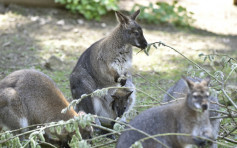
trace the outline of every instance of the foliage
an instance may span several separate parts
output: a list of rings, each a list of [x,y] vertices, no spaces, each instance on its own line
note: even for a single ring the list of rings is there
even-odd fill
[[[68,9],[73,12],[77,12],[81,14],[87,19],[91,19],[100,20],[101,16],[106,14],[107,13],[112,10],[118,10],[117,0],[55,0],[55,2],[65,5],[67,9]]]
[[[139,19],[143,20],[148,23],[161,24],[168,23],[172,24],[176,26],[190,26],[194,21],[194,19],[192,17],[193,13],[188,11],[187,10],[187,9],[179,5],[178,6],[178,1],[173,1],[172,5],[166,2],[158,2],[154,5],[151,3],[147,6],[137,4],[136,3],[132,9],[132,13],[133,12],[139,8],[140,10],[141,8],[141,13],[139,17]]]
[[[12,132],[16,132],[14,131],[7,131],[3,133],[0,133],[0,147],[25,147],[29,145],[30,145],[31,148],[41,148],[40,143],[45,143],[47,144],[43,135],[45,134],[45,129],[49,129],[51,136],[65,134],[65,132],[69,134],[71,133],[75,133],[72,138],[71,142],[68,144],[73,148],[77,148],[78,146],[84,148],[90,147],[82,138],[79,129],[79,124],[83,129],[87,126],[91,126],[91,122],[95,121],[94,120],[94,116],[93,118],[90,114],[86,114],[67,121],[52,122],[38,127],[35,129],[24,132],[20,135],[29,135],[24,141],[20,142],[19,137],[21,136],[19,135],[13,136]]]

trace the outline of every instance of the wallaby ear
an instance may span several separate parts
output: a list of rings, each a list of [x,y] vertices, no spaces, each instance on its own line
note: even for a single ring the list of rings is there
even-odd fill
[[[186,82],[190,90],[191,89],[194,87],[194,82],[193,82],[185,77],[183,75],[182,77]]]
[[[209,86],[209,84],[211,80],[210,76],[207,76],[204,80],[203,79],[201,83],[207,86]]]
[[[138,10],[131,15],[130,17],[132,20],[136,20],[137,16],[140,14],[140,9]]]
[[[127,95],[126,96],[127,99],[133,92],[134,91],[129,91]]]
[[[117,11],[115,11],[116,16],[119,23],[124,24],[128,24],[129,22],[129,18],[121,13]]]
[[[116,95],[111,95],[111,96],[114,100],[117,99],[118,99]]]

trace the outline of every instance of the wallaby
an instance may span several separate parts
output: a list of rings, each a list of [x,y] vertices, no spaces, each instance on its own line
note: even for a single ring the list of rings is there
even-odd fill
[[[144,50],[147,46],[147,42],[144,38],[142,28],[137,24],[136,19],[141,10],[138,10],[130,16],[126,16],[119,12],[115,12],[117,19],[119,23],[117,27],[106,37],[99,40],[89,47],[80,57],[75,67],[70,76],[70,85],[73,98],[76,99],[80,98],[82,94],[88,94],[98,89],[114,86],[124,86],[128,77],[130,76],[130,71],[132,64],[132,46],[135,46]],[[92,99],[89,97],[84,99],[76,106],[75,111],[83,110],[87,113],[95,114],[93,103],[94,99]]]
[[[119,89],[112,95],[108,94],[102,98],[97,98],[95,97],[93,102],[94,108],[96,115],[101,116],[115,120],[118,117],[122,117],[123,114],[127,108],[128,104],[128,100],[130,96],[132,93],[133,92],[125,89]],[[102,125],[108,127],[113,128],[113,122],[110,120],[99,118],[100,121]]]
[[[174,96],[172,97],[179,99],[177,98],[182,98],[186,97],[187,94],[189,90],[189,88],[185,80],[183,79],[181,79],[175,83],[171,88],[169,88],[167,92],[169,94],[165,94],[163,101],[163,102],[167,102],[173,100],[173,98],[168,95]],[[213,126],[213,130],[214,139],[217,139],[219,131],[220,119],[210,119],[211,125]],[[213,102],[219,103],[218,99],[217,97],[209,96],[209,98],[210,102],[211,100],[209,109],[219,110],[219,105],[212,103]],[[192,81],[197,83],[202,81],[202,79],[195,77],[188,77],[186,78]],[[209,111],[210,117],[218,116],[220,114],[217,112]],[[209,147],[213,148],[217,148],[218,147],[216,143],[214,143]]]
[[[123,122],[127,122],[127,118],[124,116],[122,115],[126,112],[129,112],[130,110],[134,105],[136,100],[135,99],[135,87],[133,83],[132,84],[132,79],[133,78],[129,77],[126,82],[126,83],[123,88],[113,90],[103,97],[94,97],[93,100],[93,104],[94,110],[96,115],[105,117],[113,119],[115,119],[118,117],[120,117],[120,121]],[[102,118],[99,118],[100,121],[103,126],[114,128],[113,127],[114,122],[111,122],[111,120],[107,120]]]
[[[65,121],[73,118],[78,115],[72,108],[64,114],[61,113],[62,109],[66,108],[69,104],[68,102],[56,85],[48,76],[41,72],[34,70],[20,70],[12,73],[0,81],[0,127],[4,126],[12,130],[26,127],[30,125],[37,124],[41,124],[63,120]],[[84,128],[78,127],[83,138],[90,138],[92,131],[92,127],[88,127]],[[72,135],[66,133],[62,133],[62,136],[56,135],[62,144],[63,147],[66,146],[69,139]],[[45,138],[50,138],[52,134],[45,130],[46,134]],[[64,129],[63,132],[67,132]]]
[[[141,113],[133,119],[130,123],[131,126],[144,132],[150,135],[153,135],[169,133],[180,133],[191,134],[191,136],[172,135],[166,136],[158,136],[155,138],[163,144],[161,144],[152,139],[148,139],[142,142],[143,148],[160,148],[166,146],[174,148],[182,148],[189,145],[193,145],[202,146],[208,142],[202,138],[196,137],[199,136],[204,138],[213,139],[212,131],[212,127],[210,123],[208,110],[209,105],[208,96],[209,95],[208,86],[210,79],[205,79],[199,83],[195,83],[186,78],[185,80],[188,85],[189,90],[187,94],[185,99],[181,100],[161,106],[151,108]],[[118,140],[116,147],[119,148],[128,148],[137,141],[146,137],[148,137],[138,131],[128,129],[122,133]]]

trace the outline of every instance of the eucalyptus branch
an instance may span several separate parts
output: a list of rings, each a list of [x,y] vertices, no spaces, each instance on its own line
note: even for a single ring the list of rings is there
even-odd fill
[[[180,52],[174,48],[161,42],[155,42],[148,45],[150,45],[150,46],[155,44],[157,43],[159,46],[162,45],[169,48],[173,50],[179,54],[183,57],[188,61],[190,62],[197,67],[201,69],[209,75],[214,79],[220,84],[223,86],[223,83],[210,73],[205,69],[195,62],[191,60],[184,55]],[[227,94],[223,88],[221,89],[224,94],[236,109],[237,109],[237,106],[233,101]]]
[[[151,45],[158,43],[156,44],[161,45],[169,48],[175,51],[176,52],[188,61],[197,67],[201,69],[209,75],[219,83],[222,85],[223,83],[210,73],[205,69],[198,64],[188,58],[180,52],[174,48],[162,42],[156,42],[148,44]]]
[[[57,147],[47,142],[41,141],[40,140],[39,144],[43,144],[49,146],[53,148],[57,148]]]
[[[108,94],[108,90],[111,89],[134,89],[136,88],[128,87],[105,87],[107,88],[98,89],[92,92],[93,93],[85,94],[81,95],[81,97],[77,99],[76,99],[69,103],[68,107],[65,108],[60,112],[64,113],[72,107],[73,107],[84,99],[90,96],[93,97],[102,97]]]
[[[227,112],[222,111],[213,109],[209,109],[209,111],[214,112],[216,112],[228,115],[230,114]]]
[[[237,62],[237,60],[233,58],[228,55],[224,54],[207,54],[209,55],[222,56],[228,57],[229,59],[234,61]]]
[[[232,143],[237,144],[237,141],[230,139],[226,137],[218,136],[218,138],[221,138],[227,141]]]
[[[235,128],[228,132],[226,132],[226,133],[223,137],[222,135],[223,138],[228,136],[232,133],[237,129],[237,125]]]
[[[39,126],[43,126],[45,124],[33,124],[35,125],[31,125],[24,128],[21,128],[13,130],[0,133],[0,136],[6,133],[7,132],[13,133],[19,131],[24,130],[35,127]]]
[[[230,72],[225,81],[224,82],[224,86],[231,75],[235,70],[237,67],[236,65]]]
[[[63,126],[67,124],[73,124],[73,122],[77,122],[76,119],[71,119],[70,121],[68,120],[69,121],[64,121],[63,123],[59,121],[60,122],[55,122],[56,123],[54,124],[47,123],[43,124],[39,124],[43,126],[42,127],[27,131],[16,135],[4,140],[1,140],[0,143],[1,144],[6,142],[17,137],[20,137],[21,136],[30,134],[34,132],[44,131],[44,130],[52,127],[61,126],[59,125]],[[32,126],[28,126],[31,127],[36,126],[34,125],[30,125]],[[25,129],[29,128],[27,127],[25,128],[23,129]],[[51,123],[55,123],[53,122],[51,122]]]
[[[154,101],[158,101],[158,100],[145,92],[137,88],[136,89],[136,90],[146,95]]]
[[[99,128],[109,132],[113,132],[111,133],[115,132],[115,131],[109,128],[99,125],[95,124],[90,124],[94,127]],[[108,117],[108,119],[109,119],[109,118]]]
[[[237,106],[234,102],[228,95],[224,89],[222,88],[221,90],[229,101],[230,101],[233,106],[237,109]]]
[[[174,97],[165,90],[162,88],[156,85],[155,85],[151,82],[149,82],[151,84],[155,87],[162,91],[163,92],[168,95],[173,99],[176,99]],[[146,78],[138,74],[135,74],[138,76],[142,78],[148,82],[148,81]],[[157,101],[157,100],[156,99],[156,101]]]
[[[117,142],[117,140],[113,140],[111,141],[110,141],[106,143],[101,144],[99,145],[93,146],[90,148],[97,148],[102,147],[107,145],[112,144]]]
[[[149,139],[162,136],[175,136],[173,135],[178,136],[188,136],[193,137],[191,134],[179,133],[165,133],[163,134],[158,134],[143,138],[139,140],[138,141],[142,142]],[[231,146],[224,144],[220,142],[217,142],[207,138],[198,136],[194,136],[197,138],[203,139],[209,141],[214,142],[212,143],[216,143],[220,145],[232,148]]]
[[[229,118],[237,118],[237,115],[227,115],[223,116],[218,116],[210,117],[210,119],[216,119]]]
[[[224,105],[214,101],[210,101],[210,103],[219,105],[219,106],[227,109],[232,111],[233,112],[237,113],[237,110],[234,110]]]

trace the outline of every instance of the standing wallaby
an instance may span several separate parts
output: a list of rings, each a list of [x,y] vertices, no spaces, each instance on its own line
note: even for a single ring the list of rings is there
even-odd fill
[[[147,46],[147,42],[143,36],[143,32],[141,28],[135,20],[140,12],[140,9],[130,16],[126,16],[119,12],[115,12],[117,19],[119,23],[117,27],[106,37],[96,42],[87,49],[80,57],[73,71],[70,76],[70,83],[72,95],[74,99],[80,98],[82,94],[88,94],[98,89],[114,86],[125,86],[127,77],[130,75],[130,71],[132,64],[132,46],[135,46],[144,50]],[[91,97],[86,97],[88,98],[82,100],[75,108],[76,111],[82,110],[88,113],[95,114],[93,103],[94,99],[91,99]]]
[[[187,94],[185,99],[162,106],[154,107],[147,110],[141,113],[130,122],[130,125],[135,128],[143,131],[150,135],[153,135],[169,133],[180,133],[191,134],[191,136],[172,135],[166,136],[157,136],[156,138],[163,144],[169,147],[176,148],[182,148],[188,145],[193,145],[202,146],[206,144],[206,140],[197,137],[197,136],[213,139],[212,131],[212,127],[210,123],[208,109],[209,105],[208,96],[209,98],[208,84],[211,79],[205,79],[199,83],[195,83],[186,78],[185,80],[188,85],[189,90]],[[116,148],[128,148],[137,141],[146,137],[145,135],[134,130],[127,130],[122,133],[118,140]],[[143,148],[160,148],[165,147],[153,139],[149,139],[142,142]]]
[[[0,81],[0,127],[5,126],[11,130],[22,128],[35,124],[41,124],[63,120],[65,121],[73,118],[78,115],[72,108],[64,114],[61,113],[62,109],[66,108],[69,104],[61,92],[53,81],[46,75],[42,73],[35,70],[20,70],[12,73]],[[62,144],[62,146],[67,146],[67,143],[71,135],[66,133],[61,134],[63,135],[56,135]],[[92,127],[87,127],[83,129],[79,127],[83,138],[89,138],[92,133]],[[51,138],[51,133],[46,132],[46,137]],[[62,130],[65,132],[67,130]]]
[[[189,88],[185,80],[183,79],[181,79],[173,85],[167,92],[168,94],[165,94],[163,101],[163,102],[167,102],[173,100],[173,98],[168,95],[169,94],[174,97],[175,98],[182,98],[186,97],[187,92],[188,94]],[[217,139],[219,131],[220,119],[210,119],[211,125],[213,126],[213,130],[214,139]],[[219,110],[219,105],[211,103],[214,102],[219,103],[217,97],[209,96],[209,100],[211,101],[209,109]],[[192,78],[193,77],[188,77],[186,78],[192,81],[197,83],[202,81],[202,79],[196,77]],[[218,116],[220,114],[217,112],[209,111],[210,117]],[[216,143],[213,143],[211,147],[212,148],[216,148],[218,147]]]

